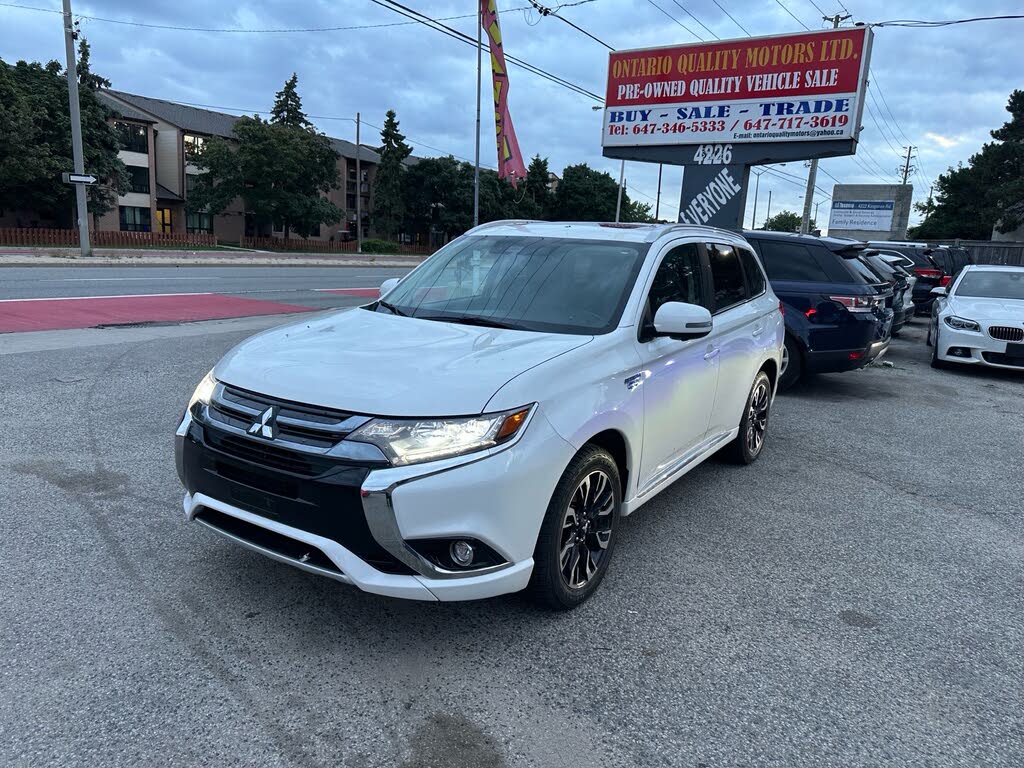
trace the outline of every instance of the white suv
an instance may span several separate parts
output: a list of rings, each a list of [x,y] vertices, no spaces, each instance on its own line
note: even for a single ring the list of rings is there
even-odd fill
[[[762,452],[783,349],[784,327],[780,307],[748,242],[734,233],[705,227],[497,221],[477,228],[442,249],[403,278],[384,283],[381,299],[363,307],[328,313],[260,333],[229,352],[197,387],[177,432],[176,457],[187,517],[275,559],[379,594],[425,600],[470,600],[529,588],[542,602],[556,608],[573,608],[596,590],[609,565],[620,519],[723,447],[737,462],[752,463]]]

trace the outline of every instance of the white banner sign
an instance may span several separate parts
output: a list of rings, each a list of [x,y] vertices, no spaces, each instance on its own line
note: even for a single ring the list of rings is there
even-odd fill
[[[833,201],[829,224],[829,230],[846,230],[887,232],[891,230],[894,211],[894,201]]]

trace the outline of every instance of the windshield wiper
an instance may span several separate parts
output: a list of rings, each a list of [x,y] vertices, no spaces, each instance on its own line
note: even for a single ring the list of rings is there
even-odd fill
[[[417,316],[421,319],[431,320],[483,327],[490,327],[502,329],[523,330],[520,326],[481,316],[471,315],[432,315],[430,316]]]
[[[395,315],[402,316],[408,316],[394,305],[382,300],[378,300],[377,305],[383,307]]]

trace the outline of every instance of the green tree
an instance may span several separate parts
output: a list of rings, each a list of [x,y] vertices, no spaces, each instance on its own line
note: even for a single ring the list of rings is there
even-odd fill
[[[337,155],[326,136],[313,131],[264,121],[257,117],[241,117],[235,124],[233,131],[235,144],[219,138],[212,139],[194,162],[202,171],[189,195],[187,206],[189,211],[208,211],[215,214],[223,212],[235,198],[242,197],[247,212],[252,213],[261,232],[275,223],[282,224],[286,240],[293,231],[304,238],[317,233],[322,224],[334,224],[341,219],[341,211],[323,195],[338,185]]]
[[[614,221],[618,195],[618,182],[607,173],[594,170],[584,163],[566,167],[555,194],[552,209],[553,219],[564,221]],[[621,221],[651,221],[650,205],[633,203],[624,189],[620,217]]]
[[[20,61],[12,66],[0,60],[0,208],[29,211],[44,219],[53,219],[61,226],[70,227],[75,218],[75,196],[73,187],[62,182],[61,173],[73,170],[69,108],[66,74],[59,63],[52,61],[45,65]],[[119,145],[118,135],[110,123],[111,111],[95,97],[95,88],[109,82],[90,71],[88,43],[83,39],[78,47],[81,57],[79,94],[85,171],[107,182],[89,187],[88,198],[89,210],[96,218],[113,209],[117,195],[127,190],[128,182],[124,166],[118,157]]]
[[[766,220],[763,230],[785,232],[799,232],[802,218],[801,215],[791,211],[785,210]],[[812,218],[809,223],[809,232],[817,229],[816,223]]]
[[[271,123],[299,129],[312,130],[312,126],[302,108],[301,99],[297,91],[297,74],[293,72],[292,76],[287,80],[282,89],[276,93],[274,103],[271,110]]]
[[[526,194],[523,199],[525,218],[549,219],[551,213],[553,201],[553,195],[550,188],[550,174],[548,160],[535,154],[527,170],[526,183]]]
[[[985,143],[979,152],[971,156],[967,164],[961,164],[938,177],[935,183],[934,199],[914,206],[926,219],[907,234],[915,239],[989,239],[994,226],[1001,232],[1008,232],[1024,224],[1024,90],[1015,90],[1010,95],[1006,109],[1012,118],[990,134],[995,141]]]
[[[400,132],[395,110],[388,110],[381,134],[382,144],[379,152],[381,159],[376,172],[374,186],[374,203],[372,220],[375,228],[381,236],[387,239],[393,239],[406,216],[405,204],[404,181],[406,170],[404,162],[413,151],[405,142],[405,136]]]

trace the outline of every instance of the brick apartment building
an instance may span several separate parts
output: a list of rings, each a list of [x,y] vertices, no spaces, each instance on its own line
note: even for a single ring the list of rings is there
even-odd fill
[[[237,116],[169,101],[111,90],[97,92],[98,98],[114,112],[112,121],[121,138],[120,158],[128,169],[131,187],[129,191],[118,197],[116,208],[94,221],[96,229],[169,233],[214,234],[220,242],[237,243],[243,237],[267,236],[284,237],[283,228],[258,232],[253,217],[246,213],[242,199],[236,199],[222,214],[186,213],[185,204],[199,170],[191,161],[212,137],[232,138]],[[356,195],[360,194],[364,236],[370,232],[369,221],[374,177],[380,158],[376,152],[341,139],[330,138],[331,145],[339,155],[338,164],[341,186],[326,195],[343,213],[343,219],[335,225],[321,226],[319,234],[308,238],[327,241],[352,239],[356,229]],[[0,212],[0,226],[30,227],[53,226],[52,222],[39,221],[29,212]],[[356,151],[360,159],[362,180],[356,178]]]

